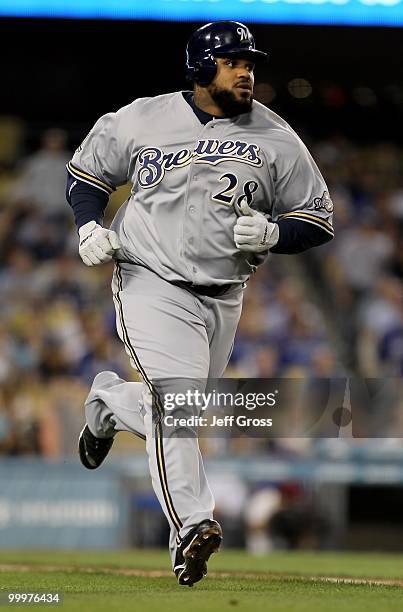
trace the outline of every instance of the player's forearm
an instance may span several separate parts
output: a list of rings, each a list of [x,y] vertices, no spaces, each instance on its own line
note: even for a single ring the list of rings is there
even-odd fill
[[[278,221],[279,229],[279,239],[276,245],[270,249],[271,252],[281,254],[293,254],[300,253],[314,247],[324,244],[334,238],[331,234],[320,228],[312,224],[302,221],[291,219],[282,219]]]
[[[68,173],[68,178],[66,190],[66,198],[68,202],[73,210],[76,225],[78,229],[90,221],[94,220],[100,225],[102,225],[105,210],[108,203],[109,197],[106,193],[86,183],[77,180]]]

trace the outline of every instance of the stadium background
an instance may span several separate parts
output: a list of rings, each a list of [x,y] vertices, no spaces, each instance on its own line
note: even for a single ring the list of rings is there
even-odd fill
[[[0,543],[6,548],[73,548],[166,545],[166,526],[150,487],[144,450],[140,442],[122,434],[107,465],[91,475],[79,467],[75,443],[83,422],[82,404],[95,373],[113,368],[127,378],[134,378],[114,329],[114,311],[109,288],[111,266],[86,269],[77,255],[77,235],[64,197],[65,163],[97,117],[136,98],[186,88],[183,73],[184,48],[189,34],[200,23],[182,22],[0,18],[2,90],[0,106]],[[327,180],[336,207],[335,241],[304,256],[275,256],[250,282],[228,375],[250,377],[314,377],[401,378],[403,369],[403,148],[402,140],[403,86],[401,67],[403,40],[400,28],[249,23],[259,47],[270,52],[270,63],[257,73],[256,97],[290,122],[308,145]],[[372,427],[370,439],[357,430],[353,439],[350,424],[322,437],[269,440],[244,438],[203,440],[207,469],[217,501],[217,517],[224,525],[227,546],[245,547],[255,553],[284,548],[401,550],[403,513],[402,397],[389,407],[388,426]],[[124,188],[117,193],[108,209],[108,220],[127,194]]]

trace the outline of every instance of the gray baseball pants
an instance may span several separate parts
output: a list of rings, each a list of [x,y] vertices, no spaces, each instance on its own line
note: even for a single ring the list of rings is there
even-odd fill
[[[190,529],[203,520],[213,518],[214,500],[206,478],[197,436],[163,436],[161,428],[153,417],[152,406],[153,381],[189,378],[198,381],[221,377],[225,370],[232,350],[234,338],[241,312],[243,291],[240,286],[219,297],[200,296],[166,281],[144,267],[125,263],[116,263],[112,284],[118,333],[133,366],[141,375],[143,382],[126,382],[112,372],[102,372],[96,376],[85,404],[86,420],[91,431],[96,437],[110,437],[121,431],[128,431],[145,439],[152,485],[171,528],[169,547],[173,564],[177,545]],[[195,410],[189,409],[189,416]]]

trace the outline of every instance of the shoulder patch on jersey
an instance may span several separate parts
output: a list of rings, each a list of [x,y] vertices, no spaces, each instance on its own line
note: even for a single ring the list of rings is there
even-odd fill
[[[325,209],[329,213],[333,212],[334,208],[334,207],[333,203],[327,191],[324,191],[321,197],[318,197],[314,198],[313,202],[315,210]]]

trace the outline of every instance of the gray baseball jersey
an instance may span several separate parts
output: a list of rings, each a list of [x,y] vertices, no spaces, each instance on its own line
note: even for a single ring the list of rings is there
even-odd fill
[[[303,142],[287,123],[272,111],[255,100],[251,112],[232,118],[217,119],[202,125],[180,91],[151,98],[141,98],[113,113],[107,114],[100,118],[75,154],[68,168],[74,176],[110,193],[118,186],[131,180],[133,186],[130,197],[118,211],[111,227],[117,232],[123,248],[117,259],[141,263],[169,281],[185,280],[197,285],[220,284],[245,281],[266,256],[240,252],[235,246],[233,236],[237,203],[242,198],[273,221],[288,217],[316,225],[332,235],[332,205],[324,179]]]

